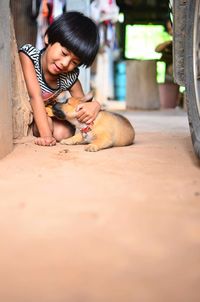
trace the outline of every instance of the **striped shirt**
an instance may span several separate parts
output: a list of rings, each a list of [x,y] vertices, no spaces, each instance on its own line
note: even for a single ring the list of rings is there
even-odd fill
[[[78,78],[79,74],[79,70],[80,69],[76,68],[72,71],[67,73],[63,73],[59,75],[58,74],[57,84],[57,88],[54,88],[56,89],[50,87],[45,80],[42,69],[41,62],[41,56],[45,49],[41,50],[36,49],[35,47],[30,44],[24,44],[19,50],[19,52],[23,52],[25,54],[30,58],[34,65],[38,81],[42,91],[42,96],[45,103],[45,105],[53,103],[62,92],[69,90],[71,86],[75,83]]]

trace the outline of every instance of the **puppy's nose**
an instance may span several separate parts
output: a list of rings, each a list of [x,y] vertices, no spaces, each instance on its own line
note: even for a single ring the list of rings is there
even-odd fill
[[[61,104],[57,103],[53,105],[52,108],[53,113],[55,117],[59,119],[64,120],[66,119],[65,113],[62,111]]]

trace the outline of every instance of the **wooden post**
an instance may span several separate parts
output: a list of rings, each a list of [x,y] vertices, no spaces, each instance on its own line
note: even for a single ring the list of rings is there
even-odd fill
[[[35,20],[31,17],[32,13],[32,0],[10,0],[11,9],[11,13],[13,17],[15,32],[18,47],[22,46],[24,44],[29,43],[33,45],[35,45],[36,40],[37,28],[36,20]]]
[[[30,127],[33,117],[28,95],[24,79],[20,61],[19,58],[17,45],[13,23],[12,17],[10,18],[11,28],[11,35],[12,69],[12,97],[13,109],[12,107],[13,115],[13,138],[20,138],[29,134]]]
[[[11,70],[10,68],[11,64],[10,59],[11,61],[10,40],[10,22],[9,18],[10,14],[9,7],[9,0],[1,0],[0,3],[0,94],[1,98],[0,105],[0,159],[13,150],[13,143],[12,120],[12,113],[11,88]]]

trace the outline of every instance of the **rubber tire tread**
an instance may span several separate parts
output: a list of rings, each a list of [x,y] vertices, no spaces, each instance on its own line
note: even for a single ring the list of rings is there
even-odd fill
[[[187,0],[174,0],[173,3],[173,64],[174,76],[175,80],[179,85],[184,86],[185,86],[184,68],[184,57],[185,37],[186,15],[186,4]]]
[[[186,18],[186,35],[187,39],[185,39],[185,69],[186,91],[186,95],[187,107],[188,117],[191,135],[191,137],[195,152],[198,158],[200,158],[200,118],[198,110],[195,89],[194,77],[193,62],[193,30],[195,25],[194,23],[195,9],[195,5],[196,1],[200,1],[200,0],[191,0],[187,2],[186,11],[187,11]],[[200,90],[199,93],[200,95]]]

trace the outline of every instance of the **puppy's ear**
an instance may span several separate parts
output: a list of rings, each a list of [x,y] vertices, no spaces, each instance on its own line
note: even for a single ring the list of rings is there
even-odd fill
[[[93,94],[94,93],[90,92],[88,94],[84,96],[81,100],[81,102],[91,102],[93,98]]]

